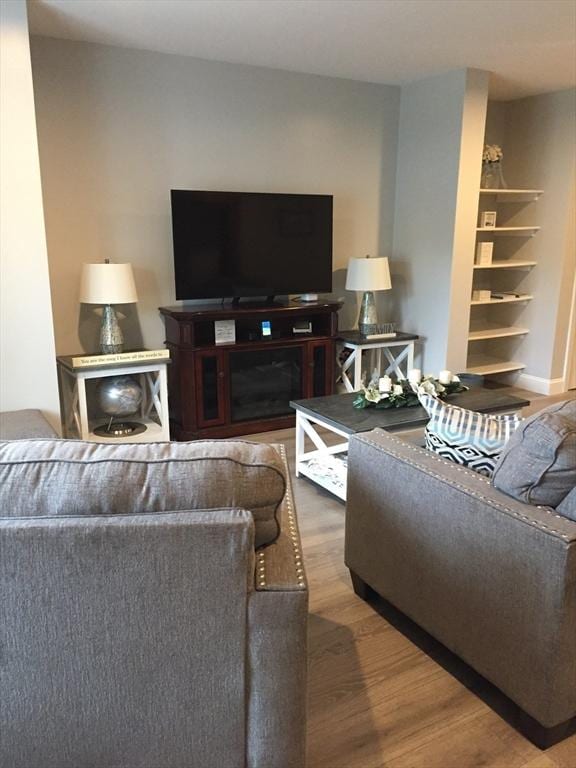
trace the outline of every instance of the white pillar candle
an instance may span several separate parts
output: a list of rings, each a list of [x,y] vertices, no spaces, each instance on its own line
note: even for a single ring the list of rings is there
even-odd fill
[[[451,383],[452,379],[452,372],[448,370],[441,370],[439,373],[438,379],[441,384],[446,385]]]
[[[389,376],[385,375],[379,379],[379,391],[383,393],[389,393],[392,389],[392,381]]]
[[[419,384],[422,378],[422,374],[420,369],[412,369],[408,371],[408,377],[407,375],[408,381],[412,384]]]

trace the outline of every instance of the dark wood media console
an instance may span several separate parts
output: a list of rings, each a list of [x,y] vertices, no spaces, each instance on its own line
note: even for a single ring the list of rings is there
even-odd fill
[[[272,306],[241,304],[237,306],[217,304],[185,307],[160,307],[166,327],[166,344],[171,353],[172,363],[168,370],[171,434],[175,440],[191,440],[199,438],[219,438],[284,428],[295,425],[295,416],[289,404],[291,400],[332,394],[334,385],[335,338],[337,334],[337,313],[342,304],[335,302],[276,304]],[[215,345],[215,320],[235,320],[236,343]],[[294,333],[293,328],[296,322],[311,323],[311,333]],[[270,321],[272,337],[262,338],[261,321]]]

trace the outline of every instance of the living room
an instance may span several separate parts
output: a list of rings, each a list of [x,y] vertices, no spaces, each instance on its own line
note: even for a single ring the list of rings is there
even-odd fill
[[[344,554],[345,516],[366,504],[366,467],[379,460],[360,436],[359,420],[407,418],[419,440],[423,427],[410,407],[379,410],[360,397],[357,380],[347,389],[342,366],[355,364],[365,387],[374,373],[370,353],[378,362],[373,397],[389,400],[388,372],[407,400],[425,372],[457,389],[459,375],[472,411],[532,414],[576,397],[575,269],[576,4],[570,0],[496,0],[487,7],[483,2],[257,1],[2,0],[2,238],[0,411],[38,410],[59,435],[83,421],[77,389],[67,401],[60,360],[72,355],[98,355],[102,320],[98,302],[79,301],[85,265],[130,264],[137,298],[117,306],[125,350],[169,350],[168,389],[156,391],[159,411],[169,398],[171,446],[184,451],[184,440],[241,437],[260,446],[283,444],[296,508],[286,510],[286,547],[295,557],[294,585],[299,589],[306,573],[309,594],[307,764],[311,768],[406,766],[469,768],[482,765],[563,768],[576,765],[576,738],[566,730],[544,752],[530,740],[507,704],[516,695],[513,683],[501,682],[497,659],[474,665],[475,656],[405,604],[398,605],[416,624],[378,600],[362,600],[380,587],[365,575],[352,587],[353,554]],[[307,285],[305,278],[275,295],[320,293],[317,304],[302,302],[296,307],[304,332],[277,306],[250,308],[259,293],[248,290],[236,308],[198,283],[177,302],[171,190],[271,196],[331,198],[330,285]],[[221,319],[255,349],[290,346],[308,361],[315,344],[324,343],[323,385],[305,385],[289,399],[301,405],[287,408],[269,427],[241,421],[230,430],[230,403],[215,417],[197,421],[199,392],[188,389],[201,359],[213,348],[221,366],[206,384],[225,398],[232,353],[212,336],[199,351],[169,330],[168,311],[187,329]],[[296,709],[273,758],[263,745],[247,758],[238,735],[234,753],[203,754],[205,732],[190,733],[179,742],[201,745],[185,762],[158,754],[135,751],[78,751],[85,727],[80,715],[65,752],[37,753],[35,766],[169,766],[302,765],[300,757],[282,757],[287,742],[300,743],[304,715]],[[348,503],[304,476],[309,452],[337,458],[338,443],[353,445]],[[9,709],[3,711],[13,735],[6,765],[33,768],[21,742],[42,739]],[[368,255],[387,266],[384,283],[351,288],[351,263]],[[362,323],[362,294],[375,290],[374,339],[338,336]],[[344,416],[302,404],[314,395],[348,398]],[[570,540],[576,523],[557,514],[559,543]],[[292,693],[289,670],[279,679],[271,666],[269,684]],[[271,545],[256,550],[256,568],[270,569]],[[547,673],[570,679],[576,661],[572,647],[568,665]],[[562,598],[552,591],[543,596],[542,617]],[[549,639],[559,647],[573,627],[563,625]],[[193,700],[213,708],[215,725],[222,713],[206,694]],[[65,703],[85,714],[95,712],[81,698]],[[573,601],[573,579],[566,577],[564,599]],[[425,580],[420,563],[410,563],[410,572]],[[182,390],[194,415],[186,422]],[[484,243],[491,244],[488,263],[481,262]],[[527,590],[538,569],[516,587]],[[478,406],[478,380],[487,402]],[[280,264],[265,266],[280,279]],[[485,159],[495,146],[503,157]],[[198,490],[199,509],[210,505]],[[415,483],[413,499],[426,491]],[[53,722],[45,733],[61,734]],[[501,534],[516,542],[515,530]]]

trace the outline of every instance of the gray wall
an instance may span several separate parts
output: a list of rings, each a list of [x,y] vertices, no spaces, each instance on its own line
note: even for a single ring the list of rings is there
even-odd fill
[[[198,60],[192,58],[44,38],[32,38],[32,56],[57,351],[96,351],[99,320],[92,308],[77,304],[81,264],[106,258],[133,263],[141,300],[126,310],[127,346],[161,346],[165,334],[156,307],[174,302],[169,188],[191,188],[329,193],[334,195],[334,297],[347,296],[340,327],[351,327],[356,321],[357,296],[344,293],[345,269],[350,256],[391,255],[393,290],[378,295],[382,319],[393,319],[423,337],[425,355],[418,365],[433,373],[445,366],[457,371],[465,368],[477,199],[488,84],[487,73],[462,69],[398,88]],[[535,291],[536,300],[525,309],[517,305],[515,321],[531,325],[530,337],[505,343],[521,346],[511,357],[527,360],[529,375],[548,379],[562,375],[574,255],[570,240],[574,175],[574,91],[494,105],[488,116],[487,139],[505,144],[505,173],[514,185],[543,186],[547,192],[536,210],[544,231],[522,248],[538,248],[539,265],[520,287]],[[509,210],[518,223],[531,216],[530,209]]]
[[[402,88],[400,114],[395,210],[393,282],[398,303],[398,314],[402,327],[418,333],[424,341],[423,365],[426,373],[436,373],[447,365],[454,371],[462,371],[466,364],[466,347],[477,200],[481,163],[481,154],[488,86],[488,73],[472,70],[460,70],[410,84]]]
[[[0,4],[0,100],[0,351],[0,410],[40,408],[55,427],[59,428],[59,407],[47,254],[42,203],[26,7],[24,0]]]
[[[503,168],[508,187],[541,188],[545,192],[539,201],[525,205],[500,206],[500,223],[523,224],[539,224],[542,229],[535,237],[525,241],[508,237],[509,243],[502,244],[517,258],[535,259],[539,264],[529,272],[520,273],[519,288],[534,295],[534,299],[523,308],[521,304],[512,316],[515,323],[530,328],[530,334],[516,344],[513,357],[527,363],[525,374],[519,381],[529,387],[531,378],[555,381],[564,378],[572,293],[576,264],[576,254],[574,245],[576,170],[576,90],[572,89],[510,102],[490,104],[487,123],[487,141],[501,143],[504,153]],[[560,390],[566,387],[558,381]]]
[[[334,242],[335,296],[343,296],[344,270],[350,257],[371,254],[390,255],[392,239],[399,88],[211,62],[176,56],[44,38],[32,38],[32,54],[57,349],[61,353],[96,350],[98,321],[90,307],[79,308],[77,299],[81,264],[106,258],[133,263],[140,300],[136,307],[128,308],[126,345],[158,347],[164,341],[163,326],[156,307],[174,302],[169,188],[324,193],[334,194]],[[356,320],[356,295],[350,295],[340,325],[349,327]]]

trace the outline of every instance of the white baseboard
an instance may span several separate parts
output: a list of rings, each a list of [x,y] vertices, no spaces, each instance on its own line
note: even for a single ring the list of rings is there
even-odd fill
[[[544,395],[555,395],[567,391],[566,383],[564,378],[548,379],[523,373],[518,375],[514,383],[515,386]]]

